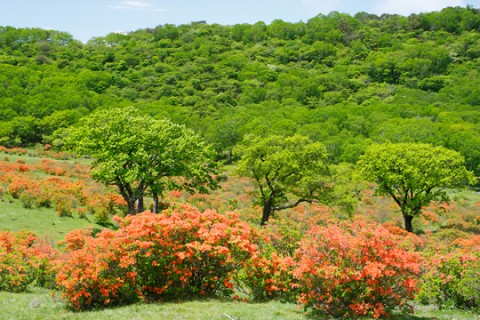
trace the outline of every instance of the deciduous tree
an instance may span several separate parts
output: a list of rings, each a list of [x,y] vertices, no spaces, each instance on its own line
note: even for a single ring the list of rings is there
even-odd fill
[[[234,150],[241,158],[238,164],[238,173],[253,178],[257,188],[259,204],[263,207],[261,225],[266,224],[272,214],[276,211],[295,207],[304,201],[310,203],[323,199],[328,186],[326,178],[328,171],[326,161],[327,155],[325,147],[320,142],[314,142],[308,138],[300,135],[296,135],[288,137],[274,135],[264,138],[249,135],[244,138],[243,144]]]
[[[368,180],[377,183],[377,194],[385,194],[391,196],[400,208],[404,218],[406,231],[413,232],[412,222],[415,217],[421,214],[422,208],[432,201],[448,201],[449,197],[444,188],[462,186],[475,182],[473,173],[465,169],[465,161],[462,155],[455,151],[440,147],[435,147],[428,144],[400,143],[398,144],[378,144],[370,146],[357,163],[357,167],[361,175]]]
[[[190,192],[207,192],[209,188],[217,187],[213,175],[217,172],[217,167],[213,160],[213,155],[208,146],[191,130],[183,126],[174,124],[167,120],[156,120],[150,117],[139,115],[136,109],[129,107],[103,110],[96,112],[82,120],[80,125],[70,129],[65,140],[67,146],[71,147],[80,154],[90,156],[94,159],[92,173],[94,178],[107,184],[117,186],[121,194],[128,204],[128,209],[130,214],[143,211],[143,199],[149,190],[154,198],[154,211],[158,210],[158,198],[165,190],[184,189]],[[134,209],[137,201],[138,207]]]

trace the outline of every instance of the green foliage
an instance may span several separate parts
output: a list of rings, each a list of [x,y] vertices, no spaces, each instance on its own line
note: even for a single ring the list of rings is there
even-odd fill
[[[105,208],[101,208],[96,211],[94,215],[94,222],[102,226],[108,226],[111,222],[109,213]]]
[[[235,149],[235,153],[240,157],[237,170],[239,174],[253,178],[255,182],[258,202],[263,208],[263,213],[261,224],[265,224],[273,212],[284,209],[294,207],[303,202],[312,202],[316,200],[324,200],[327,187],[327,181],[325,177],[328,173],[328,167],[326,163],[326,149],[321,143],[314,142],[307,137],[296,135],[289,137],[277,136],[273,135],[265,138],[250,136],[245,137],[243,143]],[[292,194],[296,198],[293,203],[289,203]]]
[[[434,201],[441,201],[445,202],[449,200],[445,188],[462,186],[475,183],[474,174],[466,169],[464,159],[458,152],[441,147],[435,147],[431,145],[410,143],[400,143],[398,144],[383,144],[373,145],[368,148],[365,154],[361,156],[357,164],[357,169],[364,178],[377,184],[377,193],[383,195],[389,195],[399,207],[404,217],[406,230],[413,232],[412,219],[420,214],[423,207]]]
[[[80,154],[94,157],[92,176],[103,183],[117,186],[128,205],[129,213],[135,213],[135,202],[142,201],[148,191],[152,193],[154,197],[160,196],[167,190],[175,190],[184,189],[190,192],[207,192],[209,188],[216,188],[216,183],[212,176],[216,171],[216,164],[212,161],[213,156],[209,148],[197,134],[183,126],[174,124],[167,120],[156,120],[147,116],[142,116],[133,108],[116,108],[109,110],[101,110],[84,119],[80,126],[70,129],[65,139],[65,146],[72,147]],[[139,206],[136,210],[140,212],[144,209]]]
[[[325,145],[330,159],[337,163],[344,161],[354,163],[364,151],[369,139],[379,142],[415,142],[442,145],[462,153],[470,169],[478,172],[480,146],[458,137],[450,138],[458,125],[464,128],[479,123],[472,119],[451,118],[448,126],[439,123],[439,113],[475,112],[479,104],[478,61],[480,54],[478,27],[480,19],[479,9],[457,7],[407,17],[362,13],[352,16],[336,12],[313,17],[306,22],[290,23],[278,19],[269,24],[262,22],[229,26],[199,23],[178,26],[162,25],[125,34],[112,33],[83,44],[62,31],[0,27],[0,145],[21,146],[43,143],[59,146],[61,131],[57,131],[78,122],[80,117],[96,109],[130,105],[158,119],[165,117],[174,122],[183,124],[201,134],[214,146],[218,158],[231,161],[232,148],[247,134],[262,136],[304,134]],[[479,130],[470,127],[466,133],[472,142],[479,139]]]
[[[20,194],[19,199],[22,204],[23,207],[27,209],[31,209],[32,208],[34,203],[35,203],[35,199],[33,195],[31,193],[23,192],[24,193]]]
[[[330,194],[330,202],[339,214],[344,217],[352,218],[359,204],[360,183],[358,177],[358,175],[354,170],[353,166],[349,164],[343,163],[332,167],[332,179],[335,183]]]
[[[448,308],[455,308],[480,310],[480,258],[473,256],[462,255],[464,256],[455,256],[445,257],[439,260],[435,266],[425,275],[422,286],[417,298],[422,304],[437,304],[441,309]]]

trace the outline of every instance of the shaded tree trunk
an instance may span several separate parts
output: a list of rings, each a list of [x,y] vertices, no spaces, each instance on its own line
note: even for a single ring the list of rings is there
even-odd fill
[[[158,213],[159,211],[159,199],[158,194],[157,192],[153,192],[152,194],[153,198],[153,213]]]
[[[405,225],[405,230],[409,232],[413,232],[413,226],[412,222],[414,217],[410,215],[403,213]]]
[[[273,206],[273,199],[268,199],[265,203],[263,209],[262,219],[260,225],[265,225],[268,221],[271,215],[276,211],[293,208],[297,206],[303,202],[312,203],[315,201],[312,199],[301,198],[296,201],[296,202],[289,204],[288,204],[281,206]]]
[[[145,211],[144,206],[144,200],[143,196],[139,196],[137,200],[137,213],[140,213]]]
[[[132,186],[128,183],[123,183],[120,177],[118,177],[116,182],[112,184],[115,185],[119,188],[120,193],[124,199],[127,203],[128,209],[128,214],[133,215],[144,211],[144,201],[143,196],[145,191],[144,182],[139,183],[139,184],[136,188],[132,188]]]
[[[127,203],[128,210],[128,214],[133,215],[136,213],[135,210],[135,200],[133,199],[126,199],[125,197],[125,199]]]
[[[128,214],[132,215],[136,214],[135,205],[136,200],[137,200],[133,193],[131,188],[130,185],[121,183],[120,179],[118,179],[118,182],[114,185],[117,185],[122,196],[127,203],[128,210]]]
[[[227,150],[227,159],[226,164],[231,164],[233,161],[233,151],[231,148]]]
[[[272,201],[273,200],[269,199],[264,203],[262,217],[260,224],[261,226],[266,225],[273,211],[272,202]]]

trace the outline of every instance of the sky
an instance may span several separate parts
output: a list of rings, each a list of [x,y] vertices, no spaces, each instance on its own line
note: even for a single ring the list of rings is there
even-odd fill
[[[327,14],[332,11],[337,11],[353,15],[361,11],[377,14],[386,13],[408,15],[415,13],[437,11],[449,6],[462,6],[471,5],[475,8],[479,8],[480,0],[0,0],[0,26],[10,26],[18,28],[37,28],[50,29],[68,32],[76,39],[85,42],[94,37],[103,36],[113,32],[127,32],[147,28],[153,28],[159,25],[168,24],[180,25],[203,20],[210,24],[216,23],[224,25],[231,25],[239,23],[253,23],[262,21],[268,24],[274,20],[279,19],[289,22],[307,21],[318,14]]]

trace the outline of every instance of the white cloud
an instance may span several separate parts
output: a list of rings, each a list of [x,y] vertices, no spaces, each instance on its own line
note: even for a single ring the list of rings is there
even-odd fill
[[[438,11],[446,7],[453,6],[464,6],[468,3],[466,1],[458,0],[380,0],[375,2],[372,11],[377,14],[388,13],[394,13],[402,15],[409,15],[413,13],[427,12]]]
[[[156,8],[155,7],[154,5],[150,3],[145,1],[129,0],[123,0],[125,1],[121,1],[118,5],[110,6],[111,8],[119,10],[131,10],[148,11],[152,11],[163,12],[164,10]]]

